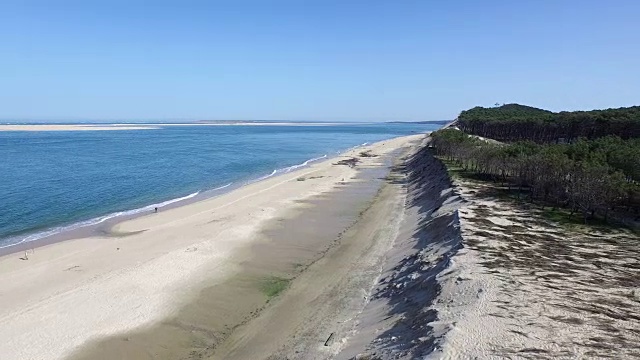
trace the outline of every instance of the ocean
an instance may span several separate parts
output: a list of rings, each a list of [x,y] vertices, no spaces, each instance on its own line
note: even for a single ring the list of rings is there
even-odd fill
[[[307,165],[315,161],[334,156],[353,147],[403,135],[434,130],[442,126],[437,124],[390,124],[386,123],[315,126],[171,126],[150,130],[31,132],[0,132],[0,249],[79,228],[98,224],[107,220],[160,208],[198,196],[215,196],[234,188]]]

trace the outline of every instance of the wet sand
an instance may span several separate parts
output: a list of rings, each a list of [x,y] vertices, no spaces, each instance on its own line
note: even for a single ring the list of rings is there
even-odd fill
[[[368,294],[379,273],[386,252],[395,237],[399,220],[393,213],[400,210],[404,199],[397,186],[385,183],[373,201],[362,207],[362,214],[356,214],[356,222],[332,240],[329,247],[312,261],[294,281],[284,295],[260,313],[258,317],[236,329],[231,335],[214,353],[210,359],[321,359],[333,358],[341,349],[353,326],[353,321],[362,310],[367,301]]]
[[[361,214],[373,201],[388,170],[382,167],[361,170],[352,182],[346,183],[331,191],[298,202],[287,212],[264,223],[255,241],[251,245],[236,252],[233,256],[234,273],[221,282],[210,284],[173,315],[150,327],[141,330],[119,334],[87,345],[79,349],[70,359],[113,359],[113,353],[124,359],[142,359],[209,358],[231,358],[220,348],[236,342],[228,336],[236,336],[243,329],[242,325],[251,323],[252,328],[257,317],[263,318],[265,310],[278,303],[276,294],[270,293],[269,286],[280,283],[284,292],[294,280],[301,283],[300,275],[308,271],[343,239],[343,233],[357,222]],[[283,321],[298,319],[287,310],[288,314],[282,317]],[[284,333],[284,328],[270,321],[270,327]],[[250,347],[244,345],[243,349],[253,353]],[[291,290],[286,290],[288,299]],[[257,341],[251,341],[253,347]]]

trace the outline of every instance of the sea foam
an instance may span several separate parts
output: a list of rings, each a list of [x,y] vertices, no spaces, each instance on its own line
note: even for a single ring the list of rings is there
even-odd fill
[[[327,154],[323,155],[324,156],[309,159],[304,162],[299,164],[278,169],[273,170],[270,174],[262,176],[256,179],[248,181],[247,184],[258,182],[267,179],[276,175],[288,173],[297,169],[305,167],[314,162],[327,158]]]
[[[31,234],[27,236],[14,236],[3,240],[8,244],[0,245],[0,249],[6,248],[24,243],[38,240],[64,232],[70,231],[85,227],[97,225],[114,218],[126,216],[130,216],[145,212],[150,212],[157,208],[161,208],[182,201],[190,199],[200,194],[200,191],[181,197],[172,199],[165,201],[130,210],[115,212],[99,217],[67,225],[56,227],[39,232]],[[211,190],[219,190],[227,187],[231,185],[231,183],[224,186]]]

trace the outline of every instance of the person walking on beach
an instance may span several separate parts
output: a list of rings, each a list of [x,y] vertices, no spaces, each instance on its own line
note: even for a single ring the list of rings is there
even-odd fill
[[[158,208],[156,206],[154,209],[155,214],[156,213],[158,212]]]

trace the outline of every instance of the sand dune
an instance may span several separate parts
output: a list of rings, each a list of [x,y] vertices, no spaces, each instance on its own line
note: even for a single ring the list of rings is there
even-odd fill
[[[448,330],[447,326],[441,326],[436,323],[439,314],[431,308],[440,293],[440,285],[436,277],[447,269],[452,258],[462,246],[457,210],[461,202],[460,197],[455,194],[443,165],[432,157],[428,148],[423,146],[420,150],[408,158],[401,170],[406,176],[404,183],[406,196],[406,201],[401,211],[403,220],[388,252],[379,279],[371,290],[370,299],[359,316],[355,319],[352,332],[344,339],[345,344],[336,359],[411,359],[424,358],[432,353]]]

